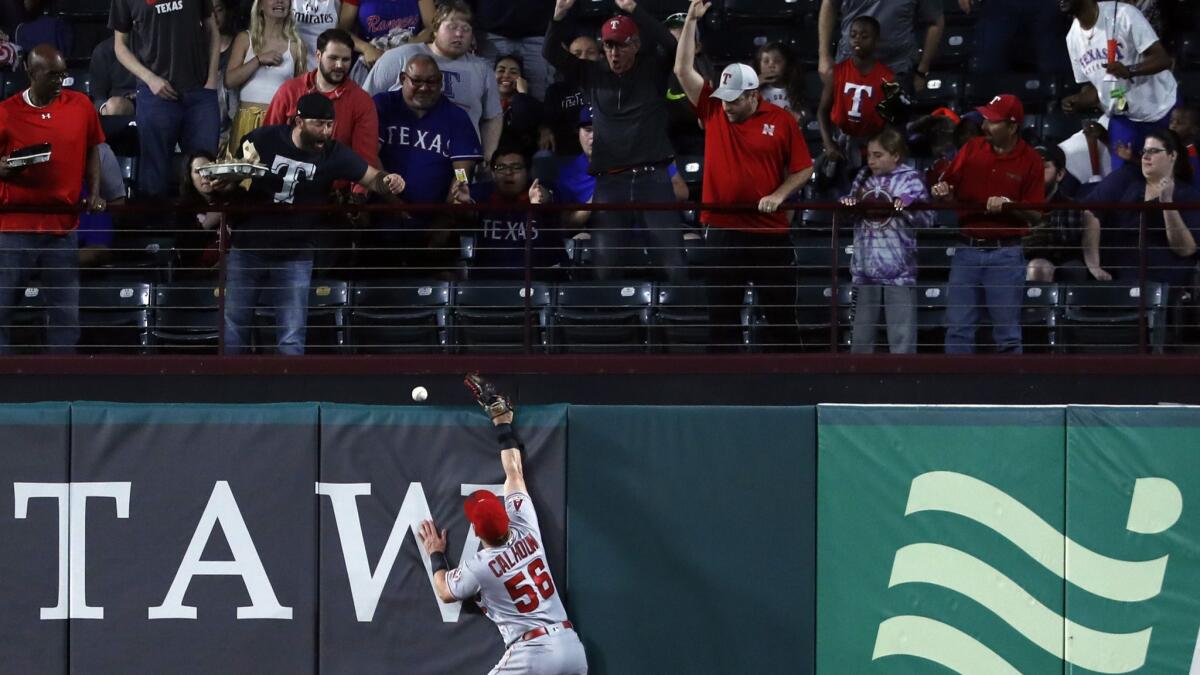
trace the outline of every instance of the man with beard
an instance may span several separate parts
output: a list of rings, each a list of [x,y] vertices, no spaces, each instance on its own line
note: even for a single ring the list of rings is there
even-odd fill
[[[74,206],[80,202],[81,189],[86,178],[89,196],[87,203],[90,212],[105,208],[100,193],[100,145],[104,140],[97,115],[86,95],[62,88],[68,70],[62,55],[50,45],[39,45],[26,56],[30,87],[0,103],[0,206],[27,204]],[[72,352],[79,336],[79,280],[77,230],[78,214],[0,213],[0,294],[0,353],[8,352],[10,319],[19,289],[23,290],[32,270],[39,269],[50,322],[47,338],[52,352]],[[10,167],[7,160],[14,151],[46,143],[52,144],[49,161],[24,167]]]
[[[474,37],[472,22],[474,16],[470,6],[462,0],[451,0],[439,5],[433,24],[434,40],[427,44],[409,44],[387,51],[372,68],[364,86],[371,95],[398,89],[402,86],[400,79],[410,59],[418,55],[427,55],[435,59],[444,77],[443,91],[444,96],[467,112],[482,141],[484,156],[489,157],[497,147],[502,129],[502,110],[493,66],[491,62],[469,53]]]
[[[668,171],[675,153],[668,136],[667,89],[677,43],[668,30],[634,0],[615,0],[622,13],[605,20],[600,31],[605,58],[599,61],[584,61],[567,52],[567,40],[577,33],[564,21],[576,0],[557,0],[545,44],[547,60],[570,80],[579,82],[594,111],[595,142],[589,171],[597,178],[594,200],[595,204],[642,202],[672,203],[676,201]],[[631,245],[635,228],[643,223],[651,252],[671,282],[686,282],[681,214],[672,211],[597,211],[592,236],[596,274],[601,280],[619,277],[619,265],[631,263],[627,254],[639,249]]]
[[[715,203],[758,203],[759,214],[701,212],[700,219],[706,230],[708,244],[716,256],[714,274],[717,287],[726,290],[725,298],[714,298],[714,303],[732,309],[719,321],[727,327],[736,327],[740,296],[747,282],[753,281],[760,287],[764,306],[778,308],[790,307],[795,278],[789,234],[789,213],[778,211],[780,205],[799,190],[812,176],[812,160],[798,126],[788,111],[762,100],[758,93],[758,79],[754,70],[745,64],[732,64],[723,70],[715,90],[694,67],[697,22],[705,15],[711,3],[693,0],[683,26],[674,68],[680,84],[705,126],[705,173],[703,179],[704,201]],[[793,325],[788,317],[769,317],[773,326]]]
[[[456,170],[471,174],[482,155],[479,138],[466,112],[447,99],[442,93],[443,77],[435,59],[429,55],[420,54],[409,60],[401,77],[401,91],[379,93],[373,98],[381,121],[380,154],[385,169],[409,177],[404,199],[409,203],[428,204],[443,203],[450,192]],[[386,221],[382,229],[374,230],[366,243],[365,270],[381,270],[385,276],[393,276],[401,266],[423,276],[442,263],[430,249],[433,215],[426,212],[412,214],[403,220],[392,218]]]
[[[1074,16],[1066,41],[1075,80],[1085,85],[1079,93],[1062,98],[1064,112],[1077,113],[1098,106],[1109,115],[1109,149],[1113,171],[1119,169],[1125,161],[1118,152],[1125,148],[1141,149],[1147,131],[1168,128],[1172,111],[1177,101],[1177,83],[1170,71],[1172,59],[1145,17],[1133,6],[1123,2],[1087,0],[1058,0],[1060,10]]]
[[[959,229],[963,240],[952,260],[947,294],[945,349],[947,353],[973,353],[976,329],[985,306],[993,326],[993,337],[998,352],[1018,353],[1022,351],[1020,319],[1026,270],[1022,239],[1029,231],[1029,225],[1039,217],[1036,212],[1013,211],[1004,207],[1011,202],[1039,203],[1044,201],[1043,161],[1036,151],[1019,136],[1024,107],[1016,96],[1005,94],[993,98],[990,103],[977,109],[984,119],[984,136],[967,141],[931,193],[938,199],[954,199],[965,206],[986,203],[985,212],[965,208],[959,211]]]
[[[235,218],[231,246],[226,259],[226,280],[224,341],[227,354],[238,354],[248,346],[256,299],[263,290],[275,312],[277,347],[280,354],[297,355],[304,353],[307,301],[313,265],[313,230],[321,224],[324,215],[318,212],[275,210]],[[246,160],[269,166],[270,174],[250,180],[247,196],[248,201],[279,205],[303,205],[328,204],[334,181],[352,181],[376,193],[390,197],[403,191],[406,183],[400,175],[378,171],[345,146],[333,139],[336,105],[321,93],[311,92],[299,98],[290,125],[275,125],[258,128],[245,136],[240,148]]]

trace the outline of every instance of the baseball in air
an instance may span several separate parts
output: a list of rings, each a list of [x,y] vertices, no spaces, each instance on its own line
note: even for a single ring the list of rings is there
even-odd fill
[[[421,402],[425,401],[428,397],[428,392],[426,388],[422,386],[416,386],[412,391],[412,399],[416,402]]]

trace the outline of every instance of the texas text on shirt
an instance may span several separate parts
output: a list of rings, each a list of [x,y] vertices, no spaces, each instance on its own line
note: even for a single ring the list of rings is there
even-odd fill
[[[485,614],[496,623],[506,645],[516,641],[525,631],[567,620],[566,612],[549,569],[533,504],[528,495],[521,492],[512,492],[505,497],[505,505],[510,521],[509,540],[503,547],[481,549],[447,574],[446,583],[452,595],[461,600],[478,596],[477,603]]]

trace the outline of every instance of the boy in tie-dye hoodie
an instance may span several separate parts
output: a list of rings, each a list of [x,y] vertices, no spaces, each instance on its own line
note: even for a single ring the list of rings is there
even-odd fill
[[[881,303],[885,310],[890,353],[914,353],[916,348],[916,241],[914,228],[931,226],[933,219],[933,212],[905,210],[911,203],[929,200],[929,194],[918,171],[902,163],[907,151],[903,137],[894,129],[886,128],[868,140],[867,161],[870,171],[861,173],[841,202],[848,206],[864,203],[880,203],[880,211],[855,212],[854,245],[851,268],[855,292],[854,319],[852,333],[852,353],[869,353],[873,351]]]

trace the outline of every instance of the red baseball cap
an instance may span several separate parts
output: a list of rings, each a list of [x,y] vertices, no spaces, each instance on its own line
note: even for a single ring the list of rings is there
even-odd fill
[[[495,494],[487,490],[477,490],[468,497],[464,503],[464,512],[468,520],[473,526],[478,536],[487,541],[495,541],[503,539],[509,530],[509,518],[503,503]]]
[[[635,37],[639,35],[639,29],[637,25],[631,17],[627,15],[617,15],[605,21],[601,31],[601,38],[603,42],[613,42],[621,44],[627,44]]]
[[[1022,104],[1016,96],[1009,94],[1004,94],[993,97],[987,105],[975,108],[986,121],[996,122],[1005,121],[1012,121],[1018,124],[1023,122],[1024,113]]]

